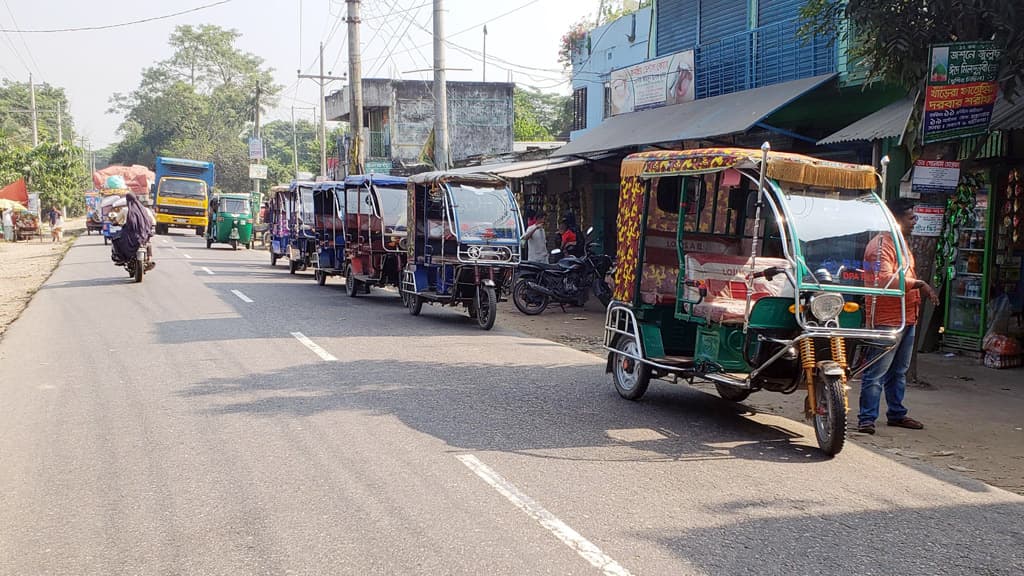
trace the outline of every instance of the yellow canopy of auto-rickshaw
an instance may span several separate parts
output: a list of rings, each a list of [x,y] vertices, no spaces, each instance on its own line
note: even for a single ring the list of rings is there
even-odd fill
[[[671,175],[693,175],[711,173],[726,169],[759,169],[762,161],[762,150],[738,148],[705,148],[703,149],[655,151],[635,153],[624,159],[621,166],[621,177],[651,177]],[[849,189],[866,190],[875,189],[879,181],[873,167],[824,160],[793,153],[769,152],[766,176],[772,179],[803,184],[810,186],[835,187]]]

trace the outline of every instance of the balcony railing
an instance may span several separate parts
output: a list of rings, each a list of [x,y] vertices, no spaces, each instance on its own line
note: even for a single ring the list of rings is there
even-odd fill
[[[696,98],[706,98],[803,78],[836,72],[837,46],[824,37],[817,37],[805,41],[798,36],[797,31],[800,26],[800,18],[795,18],[733,35],[698,46],[695,53],[696,67]]]

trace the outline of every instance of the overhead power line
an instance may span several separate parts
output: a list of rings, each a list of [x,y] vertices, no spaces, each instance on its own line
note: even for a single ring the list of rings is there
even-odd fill
[[[76,32],[103,30],[128,26],[162,20],[215,7],[232,2],[232,0],[222,0],[212,3],[180,11],[174,13],[131,21],[113,24],[92,26],[49,29],[19,30],[17,29],[0,29],[0,32],[39,33],[53,33]]]

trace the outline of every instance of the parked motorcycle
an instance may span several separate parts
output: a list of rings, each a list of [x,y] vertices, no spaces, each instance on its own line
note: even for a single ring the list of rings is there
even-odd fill
[[[515,305],[523,314],[536,315],[542,313],[552,301],[563,306],[567,304],[584,306],[591,290],[604,307],[611,301],[611,289],[605,279],[612,266],[611,257],[593,252],[596,244],[589,239],[594,227],[590,227],[586,232],[585,252],[582,257],[571,256],[559,259],[557,263],[520,262],[515,283],[512,290],[512,298]],[[561,250],[556,249],[551,252],[552,255],[561,255]]]

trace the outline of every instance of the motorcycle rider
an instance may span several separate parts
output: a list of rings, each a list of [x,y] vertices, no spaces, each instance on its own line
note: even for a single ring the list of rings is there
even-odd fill
[[[139,247],[144,247],[149,243],[155,223],[147,208],[142,203],[131,191],[125,195],[126,204],[116,217],[116,221],[123,219],[122,227],[119,233],[112,238],[112,260],[116,263],[120,264],[129,260],[134,257]],[[146,267],[147,271],[155,267],[155,263],[150,259]]]

